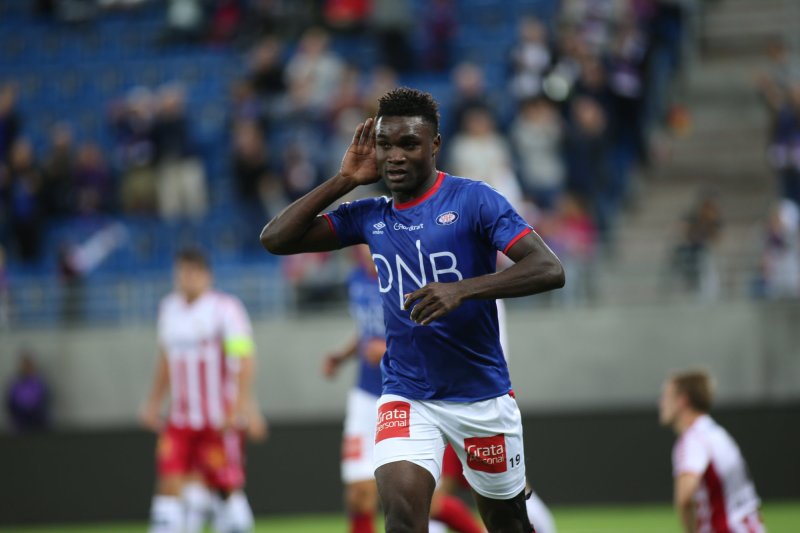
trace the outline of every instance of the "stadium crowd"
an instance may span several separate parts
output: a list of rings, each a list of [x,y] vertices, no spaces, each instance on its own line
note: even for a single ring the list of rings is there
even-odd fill
[[[36,264],[42,258],[43,234],[60,220],[104,214],[145,216],[170,220],[202,220],[219,205],[208,182],[222,178],[236,200],[231,207],[255,227],[335,172],[354,125],[375,111],[376,97],[388,89],[422,74],[451,85],[450,94],[442,95],[443,131],[451,141],[443,147],[442,168],[453,173],[486,180],[510,199],[538,230],[568,266],[571,282],[564,298],[576,302],[592,298],[592,266],[602,252],[612,253],[621,211],[634,195],[637,175],[654,162],[651,148],[654,132],[665,127],[672,100],[668,89],[680,66],[693,3],[664,0],[583,0],[562,3],[554,17],[541,19],[530,15],[520,18],[503,66],[479,63],[457,47],[461,12],[452,0],[438,0],[423,8],[407,0],[292,2],[275,0],[202,2],[198,0],[166,3],[164,31],[155,43],[167,55],[174,46],[220,47],[241,58],[241,76],[230,80],[225,142],[206,147],[195,139],[196,111],[186,103],[191,84],[182,79],[160,86],[140,85],[121,92],[113,102],[103,102],[111,143],[73,137],[69,108],[52,128],[49,145],[38,154],[28,139],[28,119],[17,110],[15,80],[4,80],[0,94],[0,241],[12,264]],[[377,52],[369,68],[344,59],[331,43],[354,36],[371,39]],[[38,15],[71,21],[68,2],[38,2]],[[105,2],[82,15],[87,19],[103,17],[105,9],[137,9],[148,2]],[[227,153],[228,165],[222,176],[210,175],[205,156],[208,150]]]

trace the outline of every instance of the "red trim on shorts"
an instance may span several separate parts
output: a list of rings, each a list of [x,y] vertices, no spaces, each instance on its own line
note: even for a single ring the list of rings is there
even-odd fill
[[[410,208],[420,204],[435,194],[440,187],[445,177],[445,172],[439,171],[436,181],[431,188],[419,197],[404,203],[394,203],[394,208],[398,210],[402,210]]]
[[[326,213],[321,216],[328,222],[328,223],[333,234],[338,237],[338,235],[335,228],[333,223],[329,215],[329,214]]]
[[[515,399],[516,399],[516,397],[515,393],[513,389],[511,389],[510,391],[509,389],[508,395]]]
[[[527,235],[533,231],[531,228],[526,228],[523,230],[512,239],[504,249],[503,252],[505,255],[509,251],[512,246],[522,238]]]

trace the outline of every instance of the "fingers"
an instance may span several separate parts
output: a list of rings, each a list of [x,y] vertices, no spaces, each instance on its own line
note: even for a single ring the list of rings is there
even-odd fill
[[[365,127],[365,123],[360,123],[356,128],[351,144],[353,145],[357,145],[360,143],[360,139],[362,135],[363,131]]]
[[[375,120],[371,117],[364,122],[358,125],[356,129],[356,133],[358,136],[358,146],[363,146],[370,147],[375,138]]]

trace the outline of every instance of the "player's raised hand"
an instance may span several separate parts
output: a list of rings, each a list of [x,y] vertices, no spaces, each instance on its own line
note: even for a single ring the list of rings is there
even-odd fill
[[[334,377],[338,371],[339,367],[343,361],[344,358],[338,353],[331,353],[326,356],[323,362],[323,366],[322,371],[324,376],[329,379]]]
[[[353,180],[359,185],[371,184],[378,181],[380,177],[377,170],[375,140],[375,119],[369,118],[363,123],[359,124],[355,131],[352,142],[344,156],[339,174]]]
[[[403,306],[405,310],[411,309],[410,319],[421,325],[427,325],[434,320],[443,316],[457,308],[463,302],[463,295],[457,283],[443,283],[433,282],[409,294],[406,294]]]

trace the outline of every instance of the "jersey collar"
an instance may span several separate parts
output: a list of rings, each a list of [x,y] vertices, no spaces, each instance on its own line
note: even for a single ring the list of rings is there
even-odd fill
[[[444,179],[445,175],[444,171],[439,171],[437,178],[432,187],[419,197],[404,203],[394,202],[394,208],[398,210],[402,210],[410,208],[420,204],[434,195],[440,187]]]

